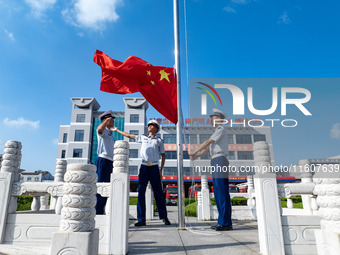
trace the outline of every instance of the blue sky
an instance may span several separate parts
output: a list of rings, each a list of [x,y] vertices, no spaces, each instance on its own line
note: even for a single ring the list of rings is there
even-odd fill
[[[54,172],[59,125],[70,123],[71,97],[95,97],[101,105],[101,109],[124,110],[122,96],[99,91],[101,73],[99,67],[92,61],[95,50],[99,49],[113,58],[123,61],[130,55],[135,55],[155,65],[174,66],[173,18],[172,1],[84,0],[14,0],[8,1],[0,0],[0,154],[6,140],[17,140],[23,143],[22,168],[31,171],[42,169]],[[339,77],[340,41],[340,3],[335,0],[317,1],[295,0],[186,0],[187,37],[188,47],[188,70],[185,61],[185,39],[183,1],[180,1],[181,27],[181,44],[183,109],[187,117],[188,94],[187,78],[245,78],[260,77],[264,78]],[[313,115],[306,126],[293,130],[272,130],[276,163],[294,164],[303,158],[321,158],[340,154],[338,149],[340,136],[339,87],[333,84],[324,84],[324,86],[311,86],[312,97],[311,108]],[[151,109],[147,117],[159,117],[158,113]]]

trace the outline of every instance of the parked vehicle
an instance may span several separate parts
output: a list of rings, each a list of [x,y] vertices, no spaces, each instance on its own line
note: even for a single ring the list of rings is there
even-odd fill
[[[170,184],[166,186],[165,190],[166,200],[166,204],[169,205],[175,205],[177,204],[178,194],[178,188],[176,184]]]

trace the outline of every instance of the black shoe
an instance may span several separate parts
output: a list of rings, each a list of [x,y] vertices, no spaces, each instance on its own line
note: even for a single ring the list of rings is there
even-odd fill
[[[228,226],[216,225],[215,230],[218,231],[226,231],[233,230],[233,227],[232,226]]]
[[[219,225],[215,225],[211,226],[211,229],[217,229],[215,228]]]
[[[170,220],[169,222],[168,218],[164,218],[166,219],[163,219],[164,224],[167,225],[171,225]]]
[[[146,223],[142,221],[139,221],[135,223],[134,226],[138,227],[139,226],[145,226],[146,224]]]

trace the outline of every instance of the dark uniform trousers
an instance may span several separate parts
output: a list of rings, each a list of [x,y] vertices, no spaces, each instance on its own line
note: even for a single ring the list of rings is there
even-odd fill
[[[113,162],[109,160],[104,158],[98,157],[95,162],[95,164],[97,168],[98,182],[110,182],[110,176],[112,172],[113,168]],[[97,199],[96,210],[96,214],[104,214],[104,208],[106,204],[107,200],[108,199],[98,194],[96,195]]]
[[[213,180],[213,184],[215,200],[218,212],[218,219],[217,224],[224,226],[232,226],[231,215],[232,211],[229,191],[229,187],[228,172],[217,172],[217,169],[221,169],[225,166],[229,167],[229,162],[225,156],[220,156],[222,157],[217,157],[211,160],[211,166],[215,166],[216,171],[212,173]]]
[[[162,219],[168,218],[167,217],[166,205],[162,190],[160,177],[158,165],[149,166],[141,165],[139,174],[138,189],[137,213],[137,218],[138,222],[143,221],[141,222],[146,222],[146,215],[145,194],[147,185],[149,181],[150,181],[154,194],[159,214],[159,218]]]

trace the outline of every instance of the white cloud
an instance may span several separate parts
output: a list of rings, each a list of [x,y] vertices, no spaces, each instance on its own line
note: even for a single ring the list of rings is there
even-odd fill
[[[10,32],[6,29],[4,29],[5,34],[8,36],[11,41],[15,41],[15,39],[13,33]]]
[[[334,124],[330,132],[330,137],[334,139],[340,139],[340,123],[335,123],[337,124]]]
[[[33,14],[37,17],[39,17],[43,15],[43,12],[47,10],[48,9],[52,8],[57,1],[58,0],[25,0],[26,3],[31,7]]]
[[[244,5],[249,3],[251,1],[249,0],[232,0],[230,1],[236,4],[240,4]]]
[[[234,8],[227,6],[228,7],[224,7],[223,10],[228,12],[231,13],[236,13],[236,10]]]
[[[25,119],[21,117],[16,120],[9,120],[9,118],[5,118],[3,122],[4,122],[4,124],[8,126],[22,128],[20,129],[27,127],[31,129],[38,129],[40,124],[40,120],[36,121],[25,120]]]
[[[67,22],[75,26],[83,27],[92,29],[97,30],[104,30],[106,22],[115,22],[119,17],[116,11],[117,6],[123,4],[123,0],[95,0],[97,1],[89,0],[75,0],[74,6],[70,9],[66,9],[61,12]]]
[[[286,24],[291,24],[292,22],[287,13],[288,12],[284,12],[279,18],[278,23],[283,24],[281,23]]]

